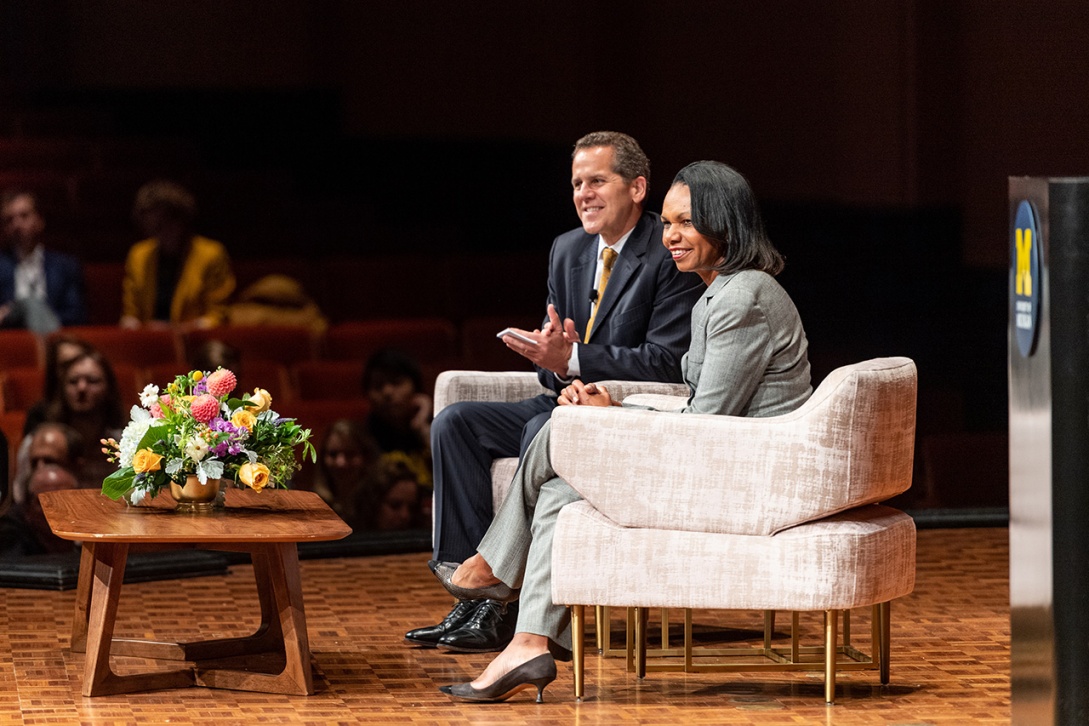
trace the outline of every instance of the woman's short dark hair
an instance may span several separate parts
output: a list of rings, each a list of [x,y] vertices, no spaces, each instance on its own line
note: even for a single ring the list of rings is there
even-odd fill
[[[750,269],[760,270],[776,276],[784,267],[784,259],[768,238],[753,191],[744,176],[726,164],[714,161],[698,161],[688,165],[678,172],[672,183],[688,186],[691,199],[691,219],[696,230],[714,244],[721,254],[722,262],[713,269],[724,274]]]

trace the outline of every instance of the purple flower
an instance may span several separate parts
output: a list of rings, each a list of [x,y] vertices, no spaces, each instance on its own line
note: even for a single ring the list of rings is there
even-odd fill
[[[195,384],[193,388],[193,394],[194,396],[203,394],[207,392],[207,386],[206,379],[203,378]]]

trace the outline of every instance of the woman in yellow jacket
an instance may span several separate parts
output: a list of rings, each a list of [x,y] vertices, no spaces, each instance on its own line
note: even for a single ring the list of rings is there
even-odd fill
[[[225,322],[227,301],[236,285],[226,248],[220,243],[194,234],[191,229],[196,213],[195,199],[187,190],[169,181],[155,181],[144,185],[137,193],[133,211],[134,219],[149,238],[134,244],[128,253],[123,284],[123,304],[122,327],[135,328],[143,325],[172,324],[195,327],[211,327]]]

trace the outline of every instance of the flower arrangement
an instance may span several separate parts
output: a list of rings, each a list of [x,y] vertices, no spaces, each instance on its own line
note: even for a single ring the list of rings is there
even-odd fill
[[[103,481],[102,494],[114,499],[124,497],[131,505],[154,497],[172,482],[183,484],[189,475],[196,475],[203,485],[209,480],[226,478],[257,491],[269,486],[286,487],[291,474],[300,467],[295,458],[296,447],[303,446],[303,457],[316,461],[316,452],[310,440],[310,430],[301,428],[293,419],[280,417],[271,407],[272,399],[268,392],[259,388],[238,398],[228,397],[237,385],[236,375],[229,370],[220,368],[210,373],[197,370],[178,376],[162,391],[151,383],[140,394],[140,406],[133,406],[128,423],[119,442],[113,439],[103,440],[103,453],[120,468]]]

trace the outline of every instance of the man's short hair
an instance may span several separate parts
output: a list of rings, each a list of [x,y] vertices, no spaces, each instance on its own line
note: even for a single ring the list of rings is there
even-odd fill
[[[78,430],[71,426],[61,422],[45,421],[38,424],[31,433],[32,440],[38,435],[50,430],[58,432],[63,438],[65,442],[67,457],[67,467],[71,469],[82,455],[84,444],[84,437]]]
[[[613,147],[615,157],[613,171],[629,182],[641,176],[645,178],[649,185],[650,177],[650,161],[635,139],[624,133],[612,131],[600,131],[587,134],[578,140],[575,144],[572,157],[580,150],[598,147]]]
[[[143,185],[138,191],[135,198],[133,209],[133,218],[138,221],[145,214],[153,210],[162,210],[175,219],[179,220],[186,224],[191,224],[195,219],[197,212],[197,205],[194,195],[179,184],[166,180],[154,180]]]
[[[40,214],[40,206],[37,194],[29,189],[21,187],[11,187],[3,190],[0,194],[0,208],[7,206],[19,198],[26,197],[30,199],[35,210]]]

